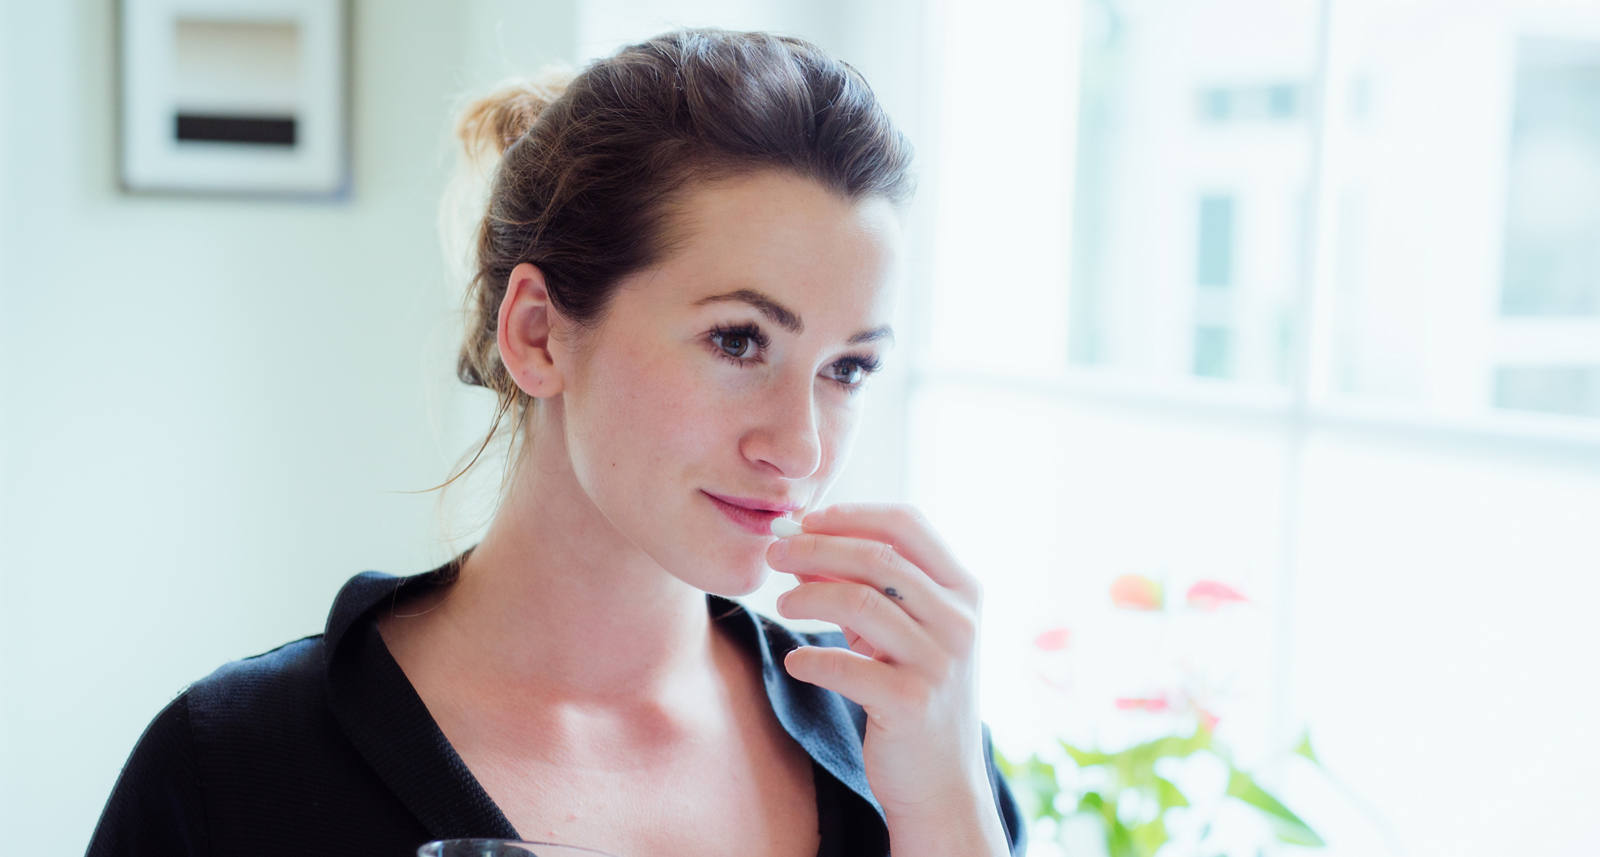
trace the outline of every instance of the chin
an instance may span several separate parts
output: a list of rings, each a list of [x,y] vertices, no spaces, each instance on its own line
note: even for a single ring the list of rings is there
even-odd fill
[[[752,549],[750,543],[709,545],[702,542],[699,551],[679,542],[648,553],[666,574],[695,589],[728,598],[742,597],[760,588],[772,571],[766,564],[765,544]]]
[[[764,553],[755,558],[735,558],[716,564],[706,563],[696,567],[695,574],[683,578],[692,585],[703,591],[727,598],[735,598],[747,595],[759,589],[766,581],[771,571],[765,564]],[[716,573],[707,574],[715,568]]]

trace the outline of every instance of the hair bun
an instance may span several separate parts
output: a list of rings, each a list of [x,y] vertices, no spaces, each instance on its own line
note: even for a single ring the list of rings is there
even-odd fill
[[[456,127],[456,134],[471,159],[488,155],[498,158],[531,128],[541,113],[561,96],[575,76],[573,71],[563,68],[551,68],[531,77],[518,77],[503,81],[489,94],[471,101],[462,112]]]

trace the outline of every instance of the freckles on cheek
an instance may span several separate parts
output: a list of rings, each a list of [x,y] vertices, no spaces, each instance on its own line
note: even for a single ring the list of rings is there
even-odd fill
[[[674,450],[689,450],[704,447],[708,441],[717,436],[720,422],[716,409],[711,404],[676,399],[661,409],[654,418],[664,446]]]
[[[820,429],[821,452],[822,456],[819,471],[824,474],[830,474],[836,469],[837,463],[848,451],[853,439],[857,422],[853,414],[826,419]]]
[[[642,372],[630,382],[634,427],[655,437],[661,446],[681,447],[683,440],[703,436],[708,427],[715,425],[727,408],[727,398],[718,395],[706,384],[681,370],[677,371]]]

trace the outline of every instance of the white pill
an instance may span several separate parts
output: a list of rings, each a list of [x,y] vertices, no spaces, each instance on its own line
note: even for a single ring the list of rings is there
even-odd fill
[[[780,538],[784,537],[788,537],[800,534],[802,530],[800,523],[789,518],[779,517],[772,520],[770,527],[772,533]]]

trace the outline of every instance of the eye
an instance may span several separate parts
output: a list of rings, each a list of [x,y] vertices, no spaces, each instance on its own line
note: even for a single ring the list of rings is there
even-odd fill
[[[864,372],[860,366],[852,363],[839,362],[831,365],[828,376],[833,380],[852,386],[858,384],[864,376]]]
[[[743,367],[760,361],[761,354],[769,344],[767,337],[757,328],[752,325],[743,325],[732,327],[718,327],[707,333],[707,340],[716,356],[730,361]]]
[[[836,361],[825,370],[824,377],[853,393],[860,389],[868,377],[880,368],[880,362],[876,357],[856,356],[849,356]]]
[[[753,355],[754,341],[747,336],[738,334],[713,334],[714,340],[720,349],[728,356],[737,359],[748,359]]]

